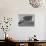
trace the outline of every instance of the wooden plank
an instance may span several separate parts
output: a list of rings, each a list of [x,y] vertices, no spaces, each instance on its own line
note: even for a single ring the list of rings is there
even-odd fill
[[[46,46],[46,43],[43,43],[43,46]]]
[[[24,46],[28,46],[28,43],[24,43]]]

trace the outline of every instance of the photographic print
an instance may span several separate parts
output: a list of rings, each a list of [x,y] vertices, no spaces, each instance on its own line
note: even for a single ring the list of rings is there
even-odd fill
[[[34,8],[38,8],[38,7],[42,6],[43,2],[43,0],[29,0],[29,4]]]
[[[19,14],[18,17],[19,22],[18,23],[19,26],[34,26],[35,18],[36,17],[32,14]]]

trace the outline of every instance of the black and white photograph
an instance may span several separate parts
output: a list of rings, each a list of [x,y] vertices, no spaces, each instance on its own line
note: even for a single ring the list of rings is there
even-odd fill
[[[38,8],[42,6],[45,2],[43,4],[43,0],[29,0],[29,4],[34,8]]]
[[[18,23],[19,26],[34,26],[35,20],[35,16],[32,14],[19,14],[18,17],[19,22]]]

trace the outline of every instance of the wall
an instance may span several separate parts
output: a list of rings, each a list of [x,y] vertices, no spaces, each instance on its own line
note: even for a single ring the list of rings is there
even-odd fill
[[[43,21],[45,21],[44,28],[45,26],[44,31],[44,39],[46,39],[46,14],[45,16],[45,20]]]
[[[30,38],[28,37],[32,37],[35,33],[36,34],[38,39],[40,40],[44,40],[46,38],[44,37],[45,33],[44,35],[45,31],[44,33],[45,27],[44,29],[45,25],[45,21],[43,20],[45,20],[45,16],[43,15],[46,15],[45,11],[46,13],[46,8],[44,8],[45,6],[39,8],[35,8],[31,7],[28,0],[0,0],[0,16],[3,16],[1,17],[5,16],[8,17],[6,16],[11,17],[13,17],[13,20],[12,25],[10,31],[7,32],[9,33],[18,40],[26,40]],[[18,15],[20,14],[34,14],[35,16],[35,26],[33,27],[19,27],[18,24]],[[2,39],[2,35],[0,38],[1,39]],[[2,31],[1,30],[1,32],[2,32]],[[0,32],[0,34],[1,34],[1,33]]]

